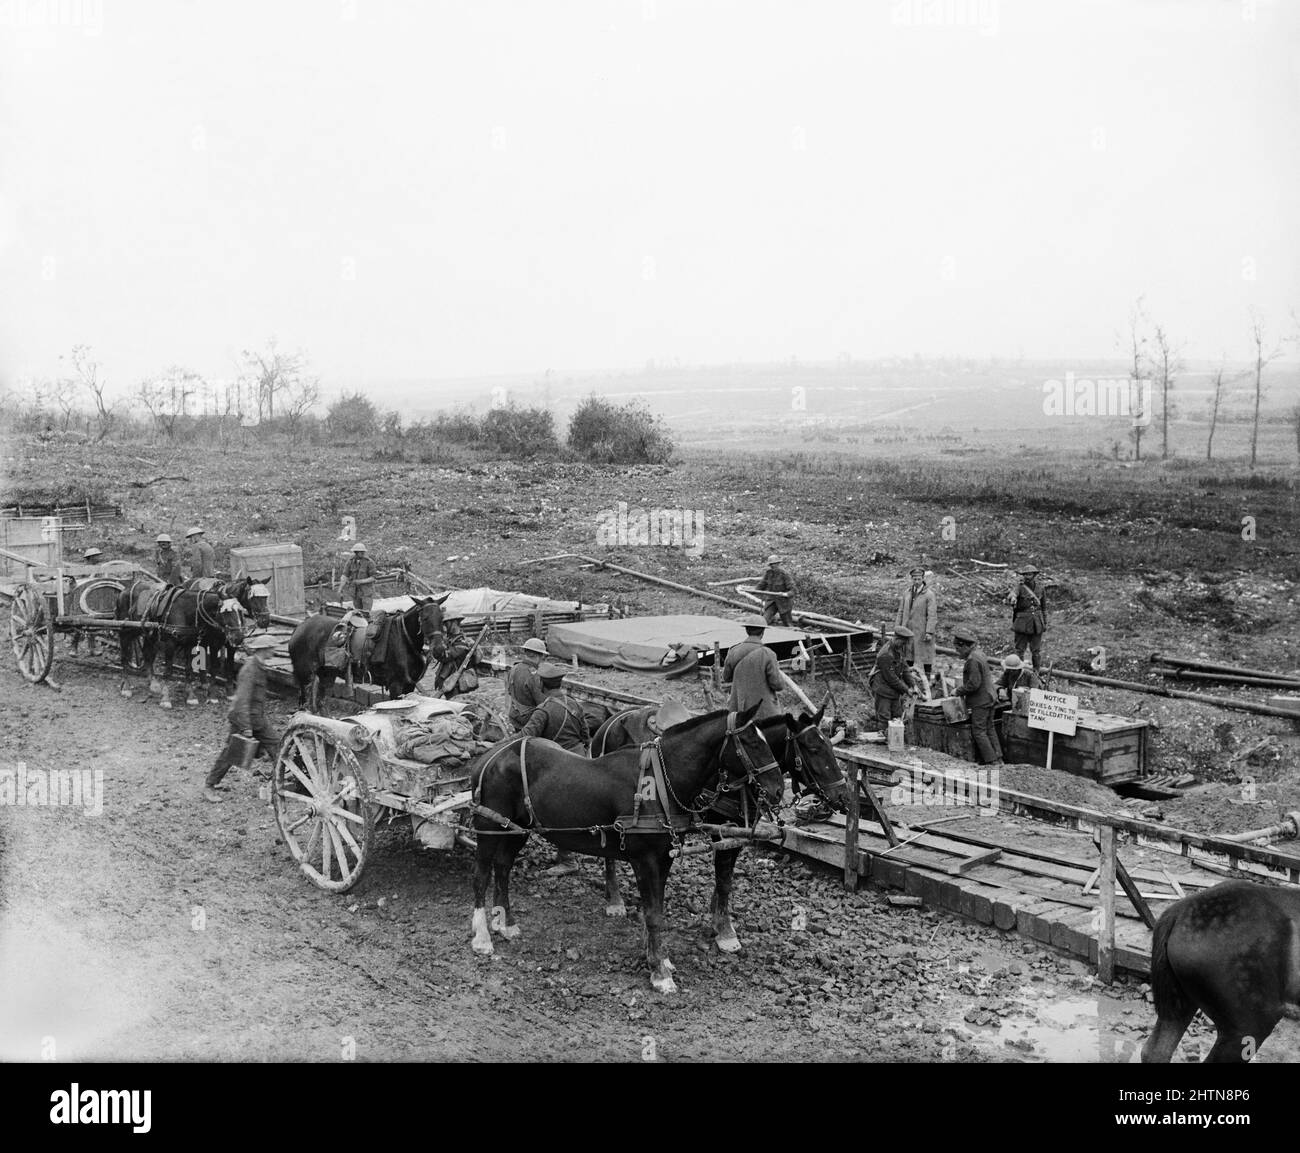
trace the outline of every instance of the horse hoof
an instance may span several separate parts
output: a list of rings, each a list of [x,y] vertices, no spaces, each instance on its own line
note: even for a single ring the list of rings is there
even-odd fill
[[[610,917],[626,917],[626,905],[620,901],[620,903],[607,905],[605,908],[605,914]]]
[[[719,935],[714,939],[719,950],[726,953],[735,953],[741,951],[741,943],[734,932],[724,935]]]
[[[512,925],[504,925],[499,929],[499,933],[504,939],[511,940],[516,939],[521,934],[521,928],[517,923]]]
[[[494,906],[491,910],[489,921],[489,927],[492,932],[501,932],[506,926],[506,920],[504,907],[500,906]]]
[[[186,703],[190,706],[198,706],[199,700],[195,697],[188,697]]]
[[[131,690],[127,689],[120,690],[120,694],[123,698],[127,699],[131,698],[133,694]]]
[[[485,956],[490,955],[495,951],[491,939],[486,911],[480,908],[475,910],[472,917],[473,938],[472,947],[474,953]]]
[[[661,994],[673,994],[677,992],[677,987],[673,978],[670,973],[665,973],[658,975],[652,975],[651,980],[652,989]]]
[[[166,709],[170,709],[173,707],[171,701],[165,699],[160,702],[160,707]]]
[[[222,703],[220,699],[213,697],[209,697],[206,702],[209,705],[218,705]]]

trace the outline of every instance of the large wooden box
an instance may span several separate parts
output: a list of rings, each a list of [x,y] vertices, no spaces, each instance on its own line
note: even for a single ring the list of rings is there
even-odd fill
[[[61,560],[61,532],[49,530],[54,518],[36,517],[0,517],[0,548],[29,558],[34,565],[51,569],[56,568]],[[21,580],[26,579],[30,570],[23,562],[0,554],[0,576]]]
[[[288,616],[304,616],[306,611],[302,552],[299,546],[290,543],[264,546],[237,547],[230,550],[231,575],[236,579],[245,574],[263,582],[269,590],[269,608],[272,613]]]
[[[1114,785],[1138,779],[1147,772],[1149,724],[1143,720],[1080,710],[1075,736],[1056,735],[1053,747],[1053,768],[1094,779],[1103,784]],[[1003,740],[1005,759],[1010,762],[1047,765],[1047,734],[1044,730],[1029,729],[1027,718],[1011,712],[1004,717]]]

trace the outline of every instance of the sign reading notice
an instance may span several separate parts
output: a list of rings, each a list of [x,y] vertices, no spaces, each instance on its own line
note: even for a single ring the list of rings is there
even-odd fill
[[[1078,697],[1035,689],[1029,691],[1027,724],[1031,728],[1073,736],[1077,729]]]

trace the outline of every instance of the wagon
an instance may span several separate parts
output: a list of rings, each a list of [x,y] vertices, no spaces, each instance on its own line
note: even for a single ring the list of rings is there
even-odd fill
[[[33,683],[47,682],[54,663],[56,634],[109,634],[120,644],[127,647],[128,666],[141,667],[140,636],[142,630],[158,626],[144,623],[118,620],[114,617],[115,602],[126,583],[141,571],[132,566],[119,564],[89,576],[72,576],[61,573],[39,576],[34,573],[7,592],[9,599],[9,635],[16,665],[21,675]],[[111,574],[114,567],[121,569],[121,575]]]
[[[270,798],[281,836],[303,873],[321,890],[344,893],[357,883],[373,850],[377,823],[409,814],[418,836],[427,847],[449,849],[459,842],[473,846],[474,836],[465,819],[472,802],[467,760],[446,760],[432,764],[397,756],[395,730],[399,718],[420,721],[463,710],[463,703],[413,695],[380,704],[342,720],[303,712],[295,713],[281,741],[270,784]],[[490,746],[479,741],[474,752]]]

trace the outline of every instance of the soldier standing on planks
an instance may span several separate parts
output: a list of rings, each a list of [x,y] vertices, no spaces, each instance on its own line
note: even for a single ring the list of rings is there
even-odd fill
[[[781,566],[781,558],[774,553],[767,558],[768,567],[759,583],[754,587],[756,592],[780,593],[785,595],[766,597],[763,613],[766,626],[774,625],[778,617],[784,627],[792,627],[792,608],[795,586],[792,579]]]
[[[172,538],[165,532],[156,537],[157,550],[154,557],[154,567],[159,578],[167,584],[178,585],[182,582],[181,562],[179,555],[172,547]]]
[[[1030,650],[1034,669],[1041,669],[1041,649],[1042,635],[1048,630],[1044,585],[1037,567],[1031,564],[1019,569],[1021,580],[1014,594],[1009,598],[1013,608],[1013,625],[1014,647],[1017,656],[1023,657],[1026,646]]]
[[[968,707],[973,741],[980,764],[1002,764],[1002,751],[994,723],[994,705],[996,701],[996,685],[985,655],[979,647],[975,634],[965,628],[954,631],[954,641],[958,654],[964,661],[962,684],[955,689],[955,694],[964,698]]]
[[[921,675],[909,666],[905,657],[907,646],[913,639],[913,631],[905,625],[898,625],[889,640],[880,646],[873,670],[868,680],[868,685],[872,692],[878,729],[882,733],[887,733],[889,720],[903,717],[907,699],[918,691],[914,680]]]
[[[353,605],[355,609],[368,613],[373,605],[377,569],[374,562],[368,555],[365,544],[357,543],[352,546],[352,556],[345,567],[341,580],[351,584]]]

